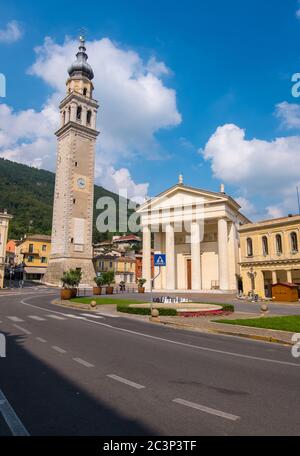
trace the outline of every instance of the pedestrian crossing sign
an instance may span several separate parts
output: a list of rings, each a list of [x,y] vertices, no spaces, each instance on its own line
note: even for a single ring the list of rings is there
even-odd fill
[[[154,266],[159,267],[167,266],[166,265],[166,254],[155,254],[154,257]]]

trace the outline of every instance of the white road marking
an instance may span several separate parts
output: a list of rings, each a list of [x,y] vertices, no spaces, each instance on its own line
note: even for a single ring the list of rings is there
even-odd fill
[[[141,385],[129,380],[119,376],[112,374],[106,376],[112,379],[128,385],[132,387],[138,389],[142,389],[146,387],[142,385]]]
[[[27,430],[9,403],[3,392],[0,389],[0,411],[11,432],[14,436],[29,436],[29,434]]]
[[[66,350],[63,349],[57,346],[52,346],[52,349],[58,352],[63,354],[66,353]]]
[[[69,318],[71,318],[81,320],[86,320],[86,318],[81,316],[79,316],[72,314],[61,314]]]
[[[103,317],[103,316],[92,314],[87,314],[81,313],[83,314],[79,314],[85,317],[88,317],[98,319],[102,319]]]
[[[74,361],[86,367],[90,368],[95,367],[94,365],[80,358],[73,358]]]
[[[14,324],[14,328],[15,327],[21,331],[25,334],[28,335],[32,334],[31,332],[24,328],[16,324]]]
[[[15,316],[7,316],[8,319],[14,322],[23,322],[25,321]]]
[[[170,343],[176,345],[195,349],[206,352],[215,353],[227,356],[240,358],[244,359],[248,359],[282,365],[285,365],[300,368],[300,363],[276,360],[268,358],[258,357],[250,355],[247,355],[235,352],[230,352],[222,350],[205,347],[186,343],[147,334],[136,331],[130,330],[123,328],[115,327],[109,324],[87,319],[83,317],[82,318],[84,321],[95,324],[112,329],[118,332],[130,333],[138,336],[154,340]],[[44,308],[30,304],[22,300],[21,303],[25,305],[45,311],[47,311]],[[56,311],[51,311],[57,314],[66,315],[66,314]],[[47,310],[49,313],[49,308]]]
[[[99,312],[96,312],[97,315],[100,315],[104,317],[117,318],[119,318],[119,315],[111,314],[112,313],[101,312],[103,313]]]
[[[33,315],[29,315],[31,316],[28,316],[28,318],[38,321],[46,321],[46,319],[38,316]]]
[[[59,315],[54,315],[50,314],[45,316],[47,317],[58,320],[66,320],[66,318],[58,316]]]
[[[42,343],[46,343],[47,341],[44,339],[40,337],[36,337],[36,341],[37,340]]]
[[[235,415],[218,410],[199,404],[198,404],[181,399],[177,398],[172,401],[172,402],[180,404],[200,411],[210,414],[218,416],[222,418],[227,419],[232,421],[236,421],[241,418],[240,417]]]

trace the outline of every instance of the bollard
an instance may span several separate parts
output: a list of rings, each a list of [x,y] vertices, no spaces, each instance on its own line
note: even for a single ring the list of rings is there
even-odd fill
[[[96,307],[97,305],[97,302],[94,300],[93,299],[90,303],[90,307],[93,311]]]
[[[261,312],[262,312],[261,316],[264,317],[268,312],[269,314],[269,308],[267,304],[262,304],[261,307]]]
[[[157,322],[161,321],[159,319],[159,310],[156,308],[152,308],[151,313],[150,321]]]

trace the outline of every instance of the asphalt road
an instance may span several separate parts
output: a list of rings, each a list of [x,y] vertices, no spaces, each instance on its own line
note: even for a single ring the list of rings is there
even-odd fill
[[[25,289],[11,295],[0,296],[0,331],[7,336],[7,358],[0,358],[0,435],[258,435],[300,435],[300,416],[298,404],[300,377],[300,360],[292,357],[290,348],[278,345],[229,337],[183,331],[121,317],[116,318],[58,307],[51,304],[56,295],[55,291]]]

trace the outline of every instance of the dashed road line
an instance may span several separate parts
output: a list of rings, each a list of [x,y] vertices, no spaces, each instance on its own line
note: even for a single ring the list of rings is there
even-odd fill
[[[38,316],[32,315],[30,315],[27,317],[36,321],[46,321],[46,319]]]
[[[25,321],[19,318],[20,317],[12,316],[7,316],[7,320],[8,319],[14,322],[23,322]]]
[[[93,314],[89,314],[81,313],[83,314],[79,314],[82,316],[91,318],[100,319],[105,318],[102,316]]]
[[[63,349],[57,346],[52,346],[52,349],[62,354],[68,353],[66,351],[66,350]]]
[[[104,317],[117,318],[121,318],[119,317],[121,316],[117,315],[111,313],[101,312],[96,312],[97,315],[100,315]]]
[[[228,420],[235,421],[239,420],[240,416],[235,415],[228,413],[215,409],[199,404],[191,402],[178,398],[172,401],[172,402],[177,403],[181,405],[195,409],[205,413],[211,414]]]
[[[81,316],[79,316],[72,314],[61,314],[69,318],[71,318],[81,320],[86,320],[86,318]]]
[[[24,334],[28,335],[32,334],[31,332],[24,328],[16,324],[14,324],[14,328],[15,327],[19,330],[23,332]]]
[[[120,382],[137,389],[143,389],[146,387],[144,386],[139,384],[132,381],[119,376],[112,374],[110,374],[106,376],[112,379]]]
[[[47,315],[45,316],[47,317],[58,320],[66,320],[66,318],[58,316],[59,315],[52,314]]]
[[[36,341],[37,340],[42,343],[46,343],[47,341],[44,339],[40,337],[36,337]]]
[[[90,319],[91,320],[86,319],[83,317],[77,317],[87,322],[99,325],[113,330],[119,332],[136,335],[144,338],[163,342],[179,346],[195,349],[203,352],[212,353],[218,354],[226,356],[239,358],[244,359],[250,359],[256,361],[269,363],[273,364],[289,366],[299,368],[300,364],[295,362],[288,361],[284,361],[268,358],[256,356],[249,355],[241,353],[235,352],[206,347],[199,345],[192,344],[156,336],[141,332],[113,326],[109,324]],[[45,309],[41,307],[31,304],[27,302],[23,299],[21,302],[22,304],[45,311]],[[60,314],[66,316],[71,316],[57,311],[52,311],[53,313]],[[30,297],[29,300],[36,297]]]
[[[94,365],[80,358],[73,358],[74,361],[86,367],[90,368],[95,367]]]
[[[15,412],[2,391],[0,389],[0,412],[2,415],[10,430],[14,437],[15,436],[29,436],[29,434],[27,430]]]

